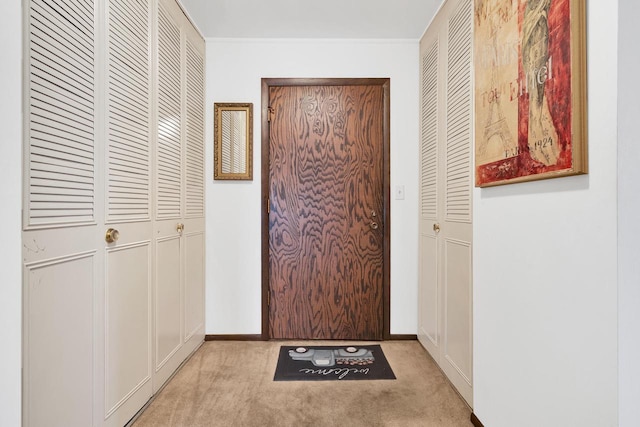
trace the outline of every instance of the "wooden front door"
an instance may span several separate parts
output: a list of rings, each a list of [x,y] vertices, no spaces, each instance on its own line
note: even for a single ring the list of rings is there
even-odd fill
[[[384,188],[388,181],[384,176],[385,154],[385,85],[363,82],[353,85],[310,85],[270,86],[268,94],[269,103],[268,232],[269,245],[268,276],[268,309],[269,337],[279,339],[382,339],[385,332],[385,241],[388,237],[385,228],[388,211]]]

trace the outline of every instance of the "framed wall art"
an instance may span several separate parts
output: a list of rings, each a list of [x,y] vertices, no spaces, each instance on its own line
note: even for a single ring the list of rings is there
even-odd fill
[[[253,176],[252,160],[253,156],[253,103],[214,103],[214,180],[252,180]]]
[[[586,78],[586,21],[584,0],[474,0],[475,135],[475,186],[482,187],[587,173]]]

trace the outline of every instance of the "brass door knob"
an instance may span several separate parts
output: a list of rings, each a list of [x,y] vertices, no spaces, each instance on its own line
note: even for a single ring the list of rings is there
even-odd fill
[[[176,229],[178,233],[182,233],[184,229],[184,224],[180,223],[178,223],[176,227]]]
[[[375,230],[378,229],[379,226],[377,222],[372,221],[370,224],[370,227]]]
[[[106,231],[105,240],[108,243],[113,243],[118,240],[119,236],[119,231],[116,229],[110,228]]]
[[[439,224],[435,223],[433,225],[433,229],[437,234],[440,230],[440,228]]]

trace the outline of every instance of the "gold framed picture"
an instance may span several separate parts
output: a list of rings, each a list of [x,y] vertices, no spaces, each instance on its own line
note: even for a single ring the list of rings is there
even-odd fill
[[[214,103],[214,180],[252,180],[253,137],[253,103]]]

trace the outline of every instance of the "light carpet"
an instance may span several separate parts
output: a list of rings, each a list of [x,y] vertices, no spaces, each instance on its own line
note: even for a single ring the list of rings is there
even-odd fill
[[[208,426],[284,426],[370,426],[427,427],[470,426],[470,409],[458,395],[426,352],[417,341],[387,341],[380,344],[398,379],[391,381],[380,380],[368,381],[273,381],[273,374],[281,345],[342,345],[336,341],[241,342],[237,341],[211,341],[204,344],[179,371],[134,423],[134,427],[161,426],[189,427]]]

